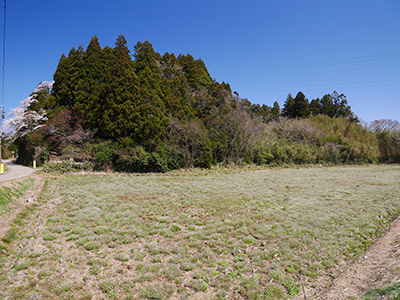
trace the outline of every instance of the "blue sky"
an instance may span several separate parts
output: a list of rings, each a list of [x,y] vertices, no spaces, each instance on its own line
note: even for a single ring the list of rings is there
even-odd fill
[[[205,0],[201,1],[179,0],[134,1],[130,0],[97,1],[81,0],[46,0],[42,1],[28,0],[12,1],[8,0],[6,24],[5,105],[7,112],[30,94],[40,81],[51,81],[61,55],[80,45],[86,48],[91,38],[96,34],[102,46],[113,46],[120,32],[124,35],[131,50],[138,41],[149,40],[158,53],[190,54],[204,61],[212,77],[221,82],[229,82],[233,91],[255,103],[271,105],[276,101],[283,105],[289,92],[294,96],[301,90],[310,101],[335,90],[346,95],[353,110],[363,121],[370,122],[376,119],[400,119],[400,0],[322,0],[308,1],[304,0],[246,1]]]

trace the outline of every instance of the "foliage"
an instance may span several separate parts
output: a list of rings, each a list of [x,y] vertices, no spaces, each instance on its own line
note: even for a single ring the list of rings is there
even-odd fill
[[[309,106],[309,102],[308,100],[302,92],[299,92],[294,99],[290,94],[289,94],[284,104],[283,110],[282,111],[282,115],[291,118],[303,118],[307,117],[310,113]]]
[[[387,120],[383,119],[381,120],[376,120],[370,124],[370,129],[375,132],[379,142],[380,158],[382,162],[395,163],[400,163],[400,123],[395,120]]]
[[[320,154],[324,155],[325,153],[332,154],[332,151],[337,152],[339,156],[339,161],[329,161],[329,157],[326,161],[333,163],[345,163],[350,164],[354,163],[358,164],[369,163],[374,163],[378,161],[379,157],[379,151],[377,138],[371,131],[361,125],[356,123],[349,119],[344,117],[335,117],[331,118],[325,115],[320,115],[310,118],[306,121],[322,130],[318,138],[318,144],[321,148]]]
[[[56,173],[63,174],[61,173],[81,172],[83,171],[88,172],[93,171],[94,167],[92,163],[86,162],[76,162],[68,160],[64,160],[62,161],[53,161],[47,162],[43,167],[43,171],[45,172],[52,173]]]
[[[167,153],[161,149],[157,152],[158,151],[150,152],[146,151],[142,146],[138,146],[131,148],[123,148],[118,150],[116,154],[116,163],[115,168],[117,171],[132,172],[166,172],[168,169],[168,160]]]
[[[113,154],[113,148],[111,144],[111,141],[107,141],[98,144],[94,146],[95,153],[94,158],[100,165],[104,165],[106,170],[108,170],[112,169],[112,164],[114,152]]]
[[[47,119],[46,114],[44,110],[40,105],[40,101],[48,96],[52,88],[53,82],[44,81],[39,84],[31,95],[22,101],[20,105],[16,108],[12,109],[10,113],[11,118],[5,122],[5,129],[12,130],[9,136],[11,140],[13,140],[24,137],[42,126]]]
[[[338,118],[332,118],[325,115],[318,115],[304,119],[292,119],[282,118],[269,123],[267,127],[270,139],[268,143],[263,146],[264,152],[270,156],[269,161],[274,164],[347,164],[355,163],[360,164],[377,162],[379,158],[379,151],[378,142],[375,135],[370,131],[362,126],[351,121],[344,117]]]
[[[12,118],[6,122],[9,127],[15,130],[9,135],[14,144],[9,147],[18,147],[18,162],[29,164],[34,158],[40,164],[53,160],[73,159],[79,162],[90,162],[97,169],[136,172],[164,172],[171,169],[199,167],[208,168],[216,164],[305,164],[326,163],[331,164],[385,162],[400,162],[400,130],[386,129],[394,125],[383,121],[376,121],[367,129],[362,127],[349,105],[345,95],[334,92],[310,101],[301,91],[294,98],[289,94],[281,110],[279,103],[275,101],[273,106],[254,104],[232,91],[228,83],[220,83],[211,77],[204,62],[190,55],[158,54],[149,41],[137,42],[131,55],[125,36],[119,35],[113,48],[108,46],[101,48],[98,38],[94,36],[85,50],[82,46],[71,49],[67,56],[62,54],[54,75],[54,82],[42,82],[29,97],[22,101],[21,105],[12,111]]]
[[[298,93],[294,99],[289,93],[282,110],[282,115],[291,118],[305,118],[311,115],[326,115],[332,118],[335,117],[342,117],[346,118],[352,122],[358,123],[359,121],[355,115],[351,110],[351,108],[348,104],[347,98],[344,94],[340,94],[335,91],[331,94],[326,94],[320,99],[313,99],[310,103],[309,101],[302,92]]]

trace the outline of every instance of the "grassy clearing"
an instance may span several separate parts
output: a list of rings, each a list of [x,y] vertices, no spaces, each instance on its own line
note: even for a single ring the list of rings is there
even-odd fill
[[[18,298],[65,299],[212,299],[286,299],[301,292],[300,278],[306,285],[316,287],[339,274],[347,263],[365,250],[400,212],[400,166],[370,166],[365,167],[348,167],[284,169],[228,174],[195,175],[175,172],[166,175],[128,176],[67,176],[51,180],[36,210],[27,217],[16,234],[15,244],[0,262],[0,297]]]

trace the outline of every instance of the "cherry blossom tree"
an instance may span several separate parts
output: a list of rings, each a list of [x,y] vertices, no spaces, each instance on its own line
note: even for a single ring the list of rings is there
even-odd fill
[[[5,121],[5,128],[8,132],[9,137],[12,142],[17,139],[25,136],[31,133],[42,126],[47,119],[46,113],[44,109],[40,108],[36,110],[30,109],[31,105],[38,102],[38,95],[45,93],[47,95],[49,95],[54,82],[43,81],[39,84],[31,95],[23,100],[22,100],[20,105],[16,108],[12,108],[9,114],[10,118]]]

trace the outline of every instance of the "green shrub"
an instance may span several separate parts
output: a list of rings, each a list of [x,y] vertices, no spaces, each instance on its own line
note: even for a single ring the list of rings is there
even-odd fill
[[[107,141],[98,144],[94,146],[95,152],[95,159],[100,169],[111,170],[113,167],[113,161],[114,155],[113,146],[111,142],[112,141]]]
[[[76,162],[68,160],[64,160],[62,161],[50,161],[48,162],[44,165],[42,170],[47,173],[59,173],[59,174],[75,172],[81,172],[83,169],[85,172],[89,172],[93,171],[94,167],[93,163],[87,162]]]

